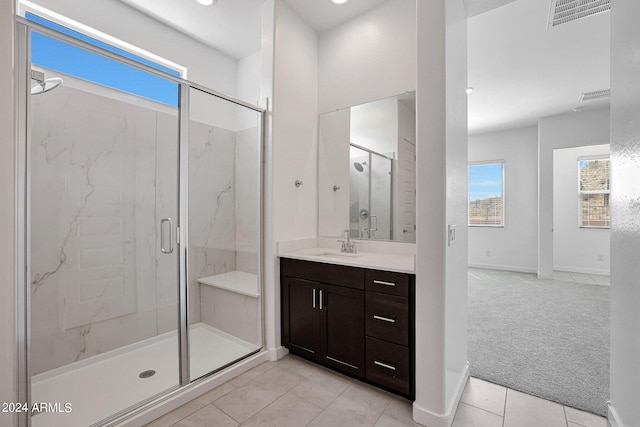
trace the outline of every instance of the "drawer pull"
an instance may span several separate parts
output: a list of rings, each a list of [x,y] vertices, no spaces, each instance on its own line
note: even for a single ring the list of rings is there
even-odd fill
[[[383,281],[379,280],[374,280],[373,283],[375,284],[394,287],[396,286],[396,283],[392,282]]]
[[[357,370],[358,368],[357,366],[347,363],[337,359],[333,358],[329,356],[326,356],[326,359],[333,361],[351,368]]]
[[[383,321],[391,323],[395,323],[396,321],[397,320],[381,316],[375,315],[372,317],[377,320]]]
[[[385,363],[381,362],[380,362],[376,360],[375,362],[374,360],[374,364],[385,368],[394,371],[397,369],[395,367]]]

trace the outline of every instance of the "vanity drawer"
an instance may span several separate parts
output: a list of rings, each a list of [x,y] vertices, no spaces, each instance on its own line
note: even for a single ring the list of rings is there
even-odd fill
[[[366,335],[406,346],[409,344],[409,306],[407,298],[395,296],[367,292],[365,302],[365,315],[366,317],[365,330]]]
[[[341,286],[364,290],[364,270],[360,268],[333,264],[315,262],[285,258],[281,258],[281,275]]]
[[[409,275],[407,274],[394,272],[374,270],[366,270],[365,277],[365,290],[391,295],[395,295],[405,297],[409,297]]]
[[[366,378],[368,380],[406,395],[411,394],[410,379],[410,365],[409,348],[373,338],[367,336],[366,341]]]

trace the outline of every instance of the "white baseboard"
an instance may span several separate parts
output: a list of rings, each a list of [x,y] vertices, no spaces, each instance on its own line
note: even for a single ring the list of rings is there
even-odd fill
[[[589,274],[599,275],[610,276],[610,270],[603,269],[585,268],[566,266],[554,266],[554,270],[557,271],[578,273]]]
[[[535,268],[509,266],[489,264],[477,263],[468,263],[468,267],[484,269],[490,269],[494,270],[507,271],[527,273],[537,273],[537,269]]]
[[[280,346],[276,348],[270,348],[267,350],[269,359],[269,361],[275,361],[279,360],[289,353],[289,350],[282,346]]]
[[[458,381],[456,392],[454,399],[450,402],[445,414],[437,414],[425,408],[420,407],[415,401],[413,404],[413,417],[414,421],[425,426],[432,427],[451,427],[453,423],[458,406],[468,380],[470,373],[470,366],[468,361]]]
[[[607,404],[608,412],[607,416],[608,424],[611,427],[625,427],[618,415],[617,412],[613,406],[610,401]]]

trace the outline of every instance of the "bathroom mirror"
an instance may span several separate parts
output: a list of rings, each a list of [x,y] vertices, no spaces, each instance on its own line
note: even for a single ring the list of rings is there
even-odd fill
[[[319,235],[334,237],[342,235],[347,228],[352,238],[361,239],[387,240],[415,243],[416,204],[415,145],[416,138],[415,91],[404,94],[330,112],[320,115],[319,126],[318,163]]]

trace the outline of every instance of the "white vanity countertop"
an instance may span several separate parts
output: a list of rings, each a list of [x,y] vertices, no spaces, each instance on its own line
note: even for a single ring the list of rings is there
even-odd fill
[[[406,273],[415,274],[415,254],[405,250],[396,253],[388,251],[383,252],[373,251],[366,249],[378,249],[373,247],[358,249],[358,254],[344,254],[338,249],[336,241],[331,239],[320,238],[318,239],[308,239],[290,242],[279,242],[278,247],[278,256],[280,257],[326,263]],[[394,246],[387,246],[386,249],[392,249]],[[329,247],[332,242],[334,247]]]

